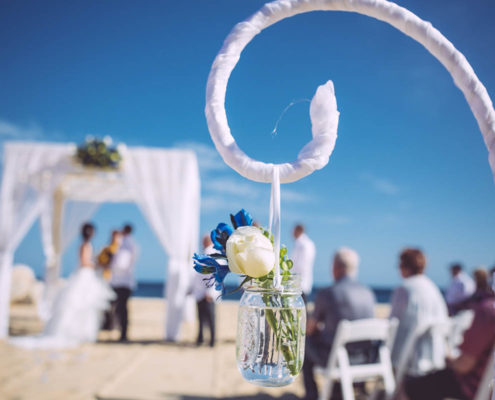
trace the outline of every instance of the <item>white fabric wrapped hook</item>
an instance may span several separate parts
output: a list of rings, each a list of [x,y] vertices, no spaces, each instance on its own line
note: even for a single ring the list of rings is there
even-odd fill
[[[388,23],[420,43],[445,66],[464,95],[477,121],[489,153],[489,163],[495,176],[495,111],[489,95],[464,56],[436,29],[428,22],[424,21],[406,9],[386,0],[278,0],[267,4],[246,20],[236,25],[228,36],[213,63],[207,83],[206,104],[205,112],[210,133],[217,149],[226,163],[242,175],[252,180],[267,183],[272,182],[272,165],[251,159],[237,145],[230,131],[225,110],[225,95],[229,78],[240,57],[242,51],[251,40],[264,29],[283,19],[302,13],[319,10],[324,11],[344,11],[360,13]],[[335,142],[338,115],[331,105],[322,103],[311,116],[313,127],[313,140],[301,150],[297,160],[279,165],[281,183],[295,181],[322,167],[327,163]],[[317,99],[320,86],[313,101],[319,103]],[[327,89],[333,93],[333,88],[328,84]],[[327,116],[326,122],[320,118]]]

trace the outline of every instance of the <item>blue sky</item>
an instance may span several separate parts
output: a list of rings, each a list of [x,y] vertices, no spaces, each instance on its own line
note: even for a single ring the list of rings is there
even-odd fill
[[[304,222],[316,244],[315,285],[329,284],[329,261],[334,250],[343,244],[355,248],[361,255],[360,279],[371,285],[390,286],[398,284],[397,255],[403,246],[422,246],[429,258],[428,274],[441,286],[448,281],[447,267],[451,261],[461,261],[469,268],[479,265],[494,266],[495,187],[481,135],[462,93],[455,87],[449,74],[423,47],[386,24],[360,15],[337,12],[303,14],[266,29],[247,46],[229,82],[226,105],[230,126],[238,144],[249,156],[268,162],[290,161],[310,138],[309,105],[306,101],[294,105],[282,118],[276,137],[270,134],[282,110],[294,99],[311,99],[317,86],[332,78],[341,114],[336,148],[327,167],[298,182],[282,186],[282,240],[291,248],[290,231],[295,222]],[[226,167],[213,148],[204,117],[205,86],[211,64],[230,28],[260,8],[262,1],[202,1],[192,2],[146,1],[49,1],[4,1],[0,6],[0,41],[3,50],[0,65],[0,140],[82,141],[86,135],[109,136],[128,145],[191,147],[197,151],[201,168],[202,196],[201,232],[206,232],[243,206],[265,225],[268,218],[269,186],[248,181]],[[466,56],[491,96],[495,98],[495,3],[490,0],[399,1],[441,31]],[[166,256],[136,206],[127,204],[101,206],[93,221],[98,225],[97,248],[107,239],[109,230],[125,221],[133,221],[142,250],[137,277],[143,280],[161,280],[165,277]],[[16,261],[28,263],[40,274],[44,271],[38,228],[36,224],[16,252]],[[64,275],[76,267],[76,241],[64,256]]]

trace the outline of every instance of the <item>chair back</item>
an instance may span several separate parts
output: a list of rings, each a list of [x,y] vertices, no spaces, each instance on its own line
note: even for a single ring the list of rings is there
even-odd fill
[[[451,321],[447,318],[446,320],[427,323],[420,325],[412,332],[409,335],[405,341],[401,354],[396,366],[395,375],[395,382],[396,380],[398,390],[400,390],[400,386],[403,380],[405,375],[409,369],[412,360],[415,347],[419,339],[423,338],[424,336],[429,335],[434,339],[438,339],[443,340],[446,352],[447,350],[448,339],[451,329]],[[444,354],[441,354],[442,362]]]
[[[474,316],[473,310],[464,310],[459,312],[455,315],[450,318],[450,331],[448,337],[448,348],[449,356],[453,358],[458,357],[460,353],[459,347],[463,340],[463,336],[465,331],[471,326]]]
[[[340,380],[342,387],[343,396],[345,400],[353,400],[354,396],[352,386],[353,382],[379,377],[383,378],[386,392],[389,396],[393,393],[395,388],[390,356],[390,351],[397,331],[398,323],[398,319],[363,319],[351,321],[346,320],[342,320],[339,324],[328,360],[327,367],[324,373],[328,376],[324,386],[320,394],[321,399],[328,399],[331,393],[334,380]],[[347,344],[365,341],[372,341],[379,342],[378,357],[378,361],[367,364],[351,365],[349,359],[346,347]]]

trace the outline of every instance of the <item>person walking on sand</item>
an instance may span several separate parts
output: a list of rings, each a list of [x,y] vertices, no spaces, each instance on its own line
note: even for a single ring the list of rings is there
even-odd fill
[[[115,314],[120,326],[120,341],[124,342],[128,340],[127,336],[128,326],[128,300],[135,286],[134,269],[137,256],[137,247],[132,237],[133,228],[130,224],[126,224],[122,230],[122,243],[112,259],[110,266],[111,270],[111,276],[110,283],[117,296],[114,306]]]
[[[209,278],[199,274],[194,274],[192,285],[192,292],[197,302],[198,322],[198,334],[196,342],[198,346],[202,344],[204,340],[203,332],[205,324],[209,327],[210,335],[210,340],[209,344],[212,348],[215,343],[215,301],[221,294],[221,292],[216,290],[214,285],[208,287],[205,281]],[[203,254],[210,254],[214,252],[213,244],[209,235],[205,235],[202,240],[203,250]]]
[[[307,298],[311,293],[313,282],[313,269],[316,250],[313,241],[306,235],[304,225],[299,224],[294,227],[293,234],[295,241],[293,250],[290,258],[293,262],[292,273],[299,274],[301,277],[301,286],[303,293],[303,298],[306,304]]]

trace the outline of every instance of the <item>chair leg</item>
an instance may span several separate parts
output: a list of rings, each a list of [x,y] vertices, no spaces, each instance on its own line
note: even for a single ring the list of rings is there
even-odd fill
[[[349,368],[350,364],[346,349],[344,348],[339,348],[337,355],[340,372],[340,378],[342,390],[343,398],[345,400],[355,400],[353,388],[353,384]]]
[[[383,372],[383,378],[385,390],[385,394],[386,394],[385,398],[388,399],[392,398],[396,389],[396,384],[393,373],[392,366],[390,359],[390,354],[388,348],[384,347],[380,347],[380,358],[382,361],[384,369]]]
[[[325,378],[325,380],[322,389],[318,397],[319,400],[326,400],[330,399],[333,387],[333,380],[330,375]]]

